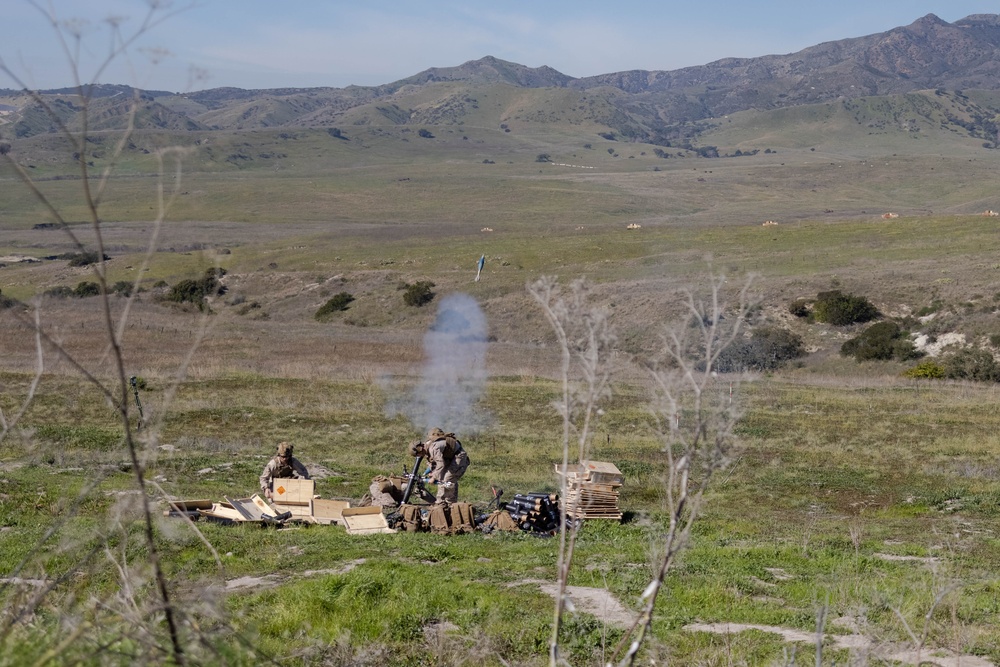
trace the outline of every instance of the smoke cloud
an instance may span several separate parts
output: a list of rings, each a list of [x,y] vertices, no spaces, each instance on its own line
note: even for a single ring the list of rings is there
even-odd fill
[[[390,416],[402,413],[424,434],[431,427],[439,427],[446,432],[456,432],[460,437],[481,431],[489,425],[492,416],[477,405],[483,395],[486,385],[487,321],[475,299],[464,293],[447,295],[440,301],[435,321],[424,337],[425,364],[419,381],[410,395],[390,403],[388,407]]]

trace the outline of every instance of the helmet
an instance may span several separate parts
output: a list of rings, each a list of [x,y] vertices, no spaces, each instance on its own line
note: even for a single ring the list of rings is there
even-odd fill
[[[277,455],[284,457],[291,457],[293,453],[294,446],[287,442],[280,442],[277,447]]]
[[[422,452],[424,448],[424,443],[418,440],[409,445],[409,452],[411,456],[415,457],[419,457],[423,455]]]
[[[431,441],[439,439],[447,435],[439,427],[431,428],[428,434],[428,439]]]

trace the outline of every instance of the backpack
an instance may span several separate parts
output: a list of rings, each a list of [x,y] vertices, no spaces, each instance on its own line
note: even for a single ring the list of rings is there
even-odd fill
[[[419,507],[414,505],[407,504],[402,506],[400,510],[402,521],[402,526],[406,532],[419,532],[425,530],[423,518]]]
[[[457,534],[470,533],[475,530],[474,515],[472,505],[466,502],[434,504],[431,508],[427,518],[427,522],[431,531],[436,534]]]
[[[473,508],[471,504],[467,502],[457,502],[450,505],[451,520],[452,532],[456,534],[471,533],[475,531],[475,518]]]
[[[510,513],[505,510],[496,510],[487,517],[483,523],[484,532],[503,531],[515,532],[521,530],[519,525],[513,518]]]
[[[430,507],[427,518],[427,523],[431,532],[435,534],[451,534],[451,519],[449,509],[446,504],[436,504]]]

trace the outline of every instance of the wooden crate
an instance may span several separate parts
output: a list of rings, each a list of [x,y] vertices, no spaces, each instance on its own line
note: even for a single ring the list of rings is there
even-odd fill
[[[163,515],[169,517],[179,517],[186,516],[192,519],[200,518],[201,515],[199,510],[210,510],[213,505],[213,501],[206,499],[199,499],[197,500],[176,500],[170,501],[168,508],[163,511]]]
[[[261,514],[266,514],[273,517],[280,513],[266,500],[266,499],[255,493],[250,499],[254,506],[259,510]]]
[[[314,481],[290,478],[278,478],[273,480],[272,487],[272,499],[275,504],[286,505],[309,505],[313,499],[315,487]]]
[[[237,510],[242,515],[244,520],[249,521],[260,521],[263,512],[255,503],[252,498],[238,499],[232,499],[224,495],[225,500]]]
[[[350,502],[343,500],[321,499],[313,499],[313,517],[318,523],[325,524],[338,524],[343,523],[343,511],[350,508]]]
[[[342,510],[342,517],[347,533],[357,535],[385,533],[392,533],[397,532],[389,527],[381,508],[377,506],[370,506],[366,507],[350,508]]]
[[[611,462],[590,461],[568,466],[566,474],[568,483],[579,482],[617,486],[622,486],[624,479],[623,473]],[[555,468],[557,476],[562,474],[561,465],[556,464]]]
[[[281,504],[275,501],[272,505],[278,514],[289,512],[294,519],[311,519],[313,514],[313,501],[311,498],[308,503],[302,504]]]
[[[203,516],[207,518],[223,519],[230,521],[244,521],[245,519],[242,513],[226,501],[225,503],[214,503],[210,509],[199,509],[198,512]]]

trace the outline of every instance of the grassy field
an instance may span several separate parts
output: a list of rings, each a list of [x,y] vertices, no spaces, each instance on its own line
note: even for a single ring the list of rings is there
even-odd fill
[[[748,623],[811,632],[821,611],[827,615],[831,635],[861,634],[869,640],[872,659],[909,642],[904,622],[918,635],[927,628],[927,646],[998,659],[1000,647],[996,640],[997,426],[996,388],[971,385],[931,386],[882,378],[838,384],[805,382],[797,377],[761,379],[739,391],[748,408],[739,428],[745,444],[731,471],[714,486],[693,540],[658,607],[649,659],[714,663],[782,661],[781,637],[759,630],[728,637],[684,629],[692,623]],[[422,535],[353,537],[332,526],[270,531],[247,527],[201,526],[222,563],[177,519],[160,519],[157,538],[179,597],[189,606],[209,590],[220,618],[235,634],[216,640],[242,655],[244,640],[260,655],[334,662],[378,650],[392,664],[453,664],[478,657],[487,664],[535,664],[544,651],[553,603],[537,584],[553,578],[557,542],[523,535],[445,537]],[[403,444],[414,434],[405,420],[383,416],[384,395],[369,383],[237,376],[185,383],[146,449],[148,475],[164,492],[180,498],[248,495],[275,439],[289,438],[318,478],[317,491],[325,497],[359,499],[372,476],[402,469],[406,462]],[[31,555],[21,577],[53,575],[85,553],[103,531],[116,536],[110,516],[125,521],[136,512],[128,463],[119,447],[119,428],[93,392],[75,380],[48,378],[16,435],[4,444],[3,570],[9,572]],[[626,475],[623,523],[588,522],[582,530],[570,585],[608,589],[627,607],[635,605],[650,576],[648,564],[664,522],[658,491],[665,459],[640,404],[643,388],[621,384],[595,431],[593,458],[614,461]],[[493,484],[509,493],[557,489],[550,467],[560,456],[559,420],[544,406],[555,396],[555,384],[534,378],[492,380],[483,402],[498,418],[495,429],[464,438],[475,462],[463,482],[463,498],[485,505]],[[622,630],[589,613],[577,613],[564,631],[575,664],[594,664]],[[65,595],[107,595],[117,585],[102,556],[85,563]],[[3,410],[9,414],[25,391],[26,377],[7,374]],[[149,412],[157,414],[161,389],[145,391]],[[53,522],[61,525],[58,545],[43,539]],[[233,588],[241,576],[262,578],[248,589]],[[843,663],[849,651],[830,649],[828,658]],[[812,664],[811,648],[804,644],[801,664]],[[126,527],[121,538],[143,547]],[[429,628],[451,628],[432,639]]]
[[[816,664],[815,644],[788,638],[824,626],[823,664],[916,664],[933,650],[1000,663],[997,627],[998,433],[997,385],[903,379],[904,362],[857,362],[837,355],[840,344],[860,330],[795,320],[787,304],[832,288],[868,296],[882,311],[932,335],[955,331],[992,350],[1000,288],[996,233],[994,176],[1000,157],[955,141],[903,152],[900,136],[849,135],[838,125],[823,142],[809,123],[844,122],[812,110],[810,118],[759,127],[743,117],[715,131],[729,145],[771,147],[776,153],[721,159],[659,159],[649,147],[513,122],[511,134],[483,126],[436,128],[432,140],[398,128],[358,127],[339,140],[322,131],[221,133],[204,144],[188,137],[184,176],[155,251],[144,264],[156,212],[153,149],[183,140],[161,135],[137,136],[108,185],[101,213],[109,282],[130,281],[143,289],[132,302],[113,296],[109,316],[126,320],[121,340],[127,372],[145,380],[142,401],[153,427],[139,432],[142,458],[157,514],[164,498],[215,498],[248,496],[276,441],[293,441],[324,497],[359,500],[374,475],[400,472],[409,462],[403,448],[420,432],[391,406],[420,383],[428,356],[423,344],[443,296],[462,292],[474,297],[488,322],[487,385],[476,406],[490,425],[475,433],[453,424],[474,459],[460,495],[484,507],[496,485],[508,494],[557,489],[553,466],[562,456],[555,336],[524,286],[543,275],[588,279],[617,332],[615,387],[592,434],[591,457],[614,462],[625,474],[622,523],[589,521],[581,529],[570,585],[607,590],[629,611],[637,610],[666,526],[662,482],[667,463],[648,410],[651,386],[641,364],[659,346],[661,327],[677,313],[682,288],[700,289],[711,265],[736,284],[756,273],[754,322],[775,324],[801,335],[810,354],[793,366],[738,385],[740,451],[711,488],[690,544],[660,597],[642,664]],[[348,535],[334,526],[276,530],[204,524],[200,536],[177,519],[156,518],[156,542],[196,660],[211,663],[544,665],[554,605],[544,586],[555,579],[558,540],[519,535]],[[46,345],[39,387],[30,388],[37,362],[31,311],[0,309],[0,410],[7,421],[33,398],[0,447],[0,587],[5,614],[43,582],[58,582],[31,622],[5,621],[0,664],[55,662],[131,662],[149,581],[135,480],[112,405],[82,381],[72,365]],[[35,201],[4,170],[0,249],[1,294],[34,304],[46,332],[91,373],[113,384],[99,299],[36,298],[45,290],[93,279],[92,269],[49,258],[75,248]],[[25,142],[42,188],[88,248],[95,242],[65,150],[42,136]],[[608,613],[577,605],[561,638],[573,665],[602,664],[625,631]],[[226,269],[226,292],[203,309],[160,302],[154,285],[196,278],[215,265]],[[437,300],[421,309],[404,304],[401,286],[431,280]],[[356,297],[348,309],[321,323],[312,316],[327,299],[344,290]],[[487,256],[482,281],[472,281],[479,255]],[[713,623],[755,626],[726,635]],[[934,320],[912,319],[922,309],[934,310]],[[523,99],[495,101],[514,110]]]

